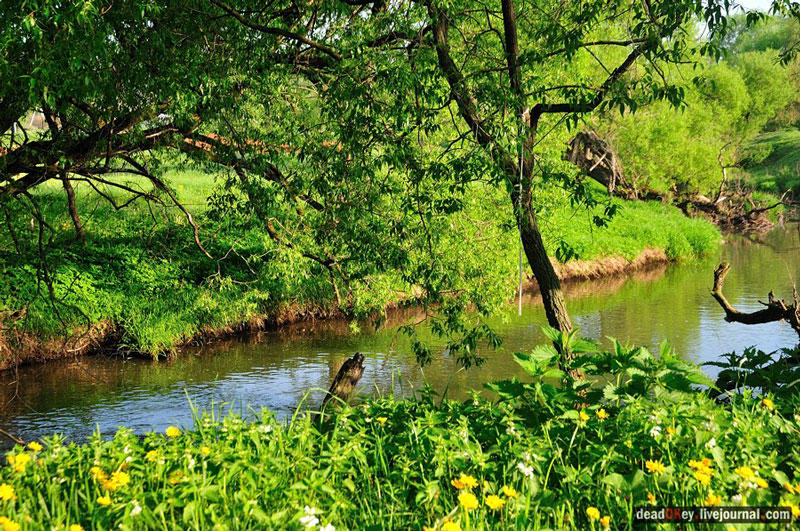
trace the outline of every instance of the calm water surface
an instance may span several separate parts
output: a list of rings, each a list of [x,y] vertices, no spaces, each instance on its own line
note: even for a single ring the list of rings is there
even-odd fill
[[[482,388],[483,383],[522,374],[509,355],[545,341],[540,329],[546,317],[534,293],[524,296],[523,314],[518,318],[515,304],[493,323],[505,340],[501,350],[483,352],[490,360],[480,369],[460,370],[445,356],[439,356],[429,367],[418,368],[405,340],[393,328],[352,334],[345,322],[306,323],[183,352],[177,359],[158,362],[134,359],[80,358],[21,368],[17,374],[0,375],[0,427],[27,440],[58,431],[78,441],[97,429],[108,435],[122,425],[141,431],[151,429],[162,430],[170,424],[192,425],[188,397],[201,409],[226,404],[239,412],[266,407],[283,417],[291,414],[309,390],[326,388],[342,362],[355,352],[365,353],[365,372],[359,388],[360,392],[408,393],[426,383],[456,399]],[[667,337],[685,359],[699,362],[717,359],[720,354],[753,345],[765,351],[797,344],[797,335],[784,323],[753,326],[725,323],[722,312],[709,294],[714,266],[722,259],[731,262],[733,268],[726,281],[726,296],[741,310],[755,310],[771,288],[778,296],[789,297],[792,279],[800,278],[800,227],[796,226],[752,239],[733,237],[714,255],[699,261],[668,265],[627,276],[567,285],[569,308],[575,323],[588,338],[614,337],[655,349]],[[308,400],[314,405],[320,402],[322,391],[313,391]]]

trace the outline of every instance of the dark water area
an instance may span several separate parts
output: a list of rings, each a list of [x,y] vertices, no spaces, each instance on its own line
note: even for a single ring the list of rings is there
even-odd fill
[[[0,427],[28,441],[59,432],[78,442],[98,429],[107,436],[123,425],[138,431],[162,430],[170,424],[191,426],[190,399],[199,410],[224,407],[243,414],[266,407],[282,418],[291,415],[307,394],[306,402],[316,406],[342,362],[356,352],[365,353],[365,373],[358,389],[360,393],[391,393],[408,395],[426,383],[453,398],[465,398],[475,391],[488,395],[482,387],[484,383],[522,374],[510,355],[546,341],[540,329],[546,318],[536,293],[525,294],[521,318],[514,303],[491,323],[504,340],[501,350],[483,350],[489,361],[479,369],[461,370],[445,355],[437,356],[432,364],[420,370],[404,337],[395,328],[415,316],[399,315],[391,318],[392,326],[376,331],[365,326],[355,335],[346,322],[332,321],[299,324],[185,351],[173,359],[158,361],[96,357],[78,358],[25,367],[0,376]],[[667,338],[682,357],[695,362],[716,360],[723,354],[753,345],[767,352],[797,344],[797,336],[785,322],[751,326],[724,322],[722,311],[709,294],[715,265],[724,259],[733,265],[724,289],[730,301],[743,312],[756,310],[772,288],[777,296],[790,298],[792,281],[800,276],[800,227],[795,226],[756,237],[730,237],[712,257],[662,266],[628,275],[567,285],[570,315],[585,337],[601,339],[611,337],[656,349]]]

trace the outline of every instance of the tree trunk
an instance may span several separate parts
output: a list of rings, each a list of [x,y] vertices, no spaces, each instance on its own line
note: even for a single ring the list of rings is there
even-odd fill
[[[75,194],[74,189],[71,184],[65,173],[62,172],[61,177],[63,187],[66,193],[69,212],[76,232],[76,239],[82,242],[85,242],[85,234],[83,226],[78,213],[75,198]]]
[[[349,359],[343,363],[332,383],[320,407],[320,413],[317,417],[317,420],[321,420],[326,407],[333,407],[328,404],[332,399],[336,402],[347,402],[364,372],[364,365],[363,367],[364,356],[360,353],[356,353]]]

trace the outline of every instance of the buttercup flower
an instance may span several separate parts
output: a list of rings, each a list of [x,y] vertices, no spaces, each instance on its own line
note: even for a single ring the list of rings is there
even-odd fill
[[[648,501],[651,503],[655,503],[656,499],[656,498],[652,493],[648,493],[647,496]]]
[[[649,473],[655,473],[653,474],[663,473],[665,470],[665,466],[660,462],[662,461],[657,461],[647,460],[645,463],[646,468]]]
[[[450,521],[445,521],[442,526],[441,531],[462,531],[461,527],[458,523]]]
[[[501,487],[501,491],[506,497],[511,498],[517,498],[518,494],[516,490],[512,487],[506,486]]]
[[[602,421],[608,418],[609,418],[609,414],[607,413],[605,409],[601,408],[596,411],[596,415],[599,420]]]
[[[605,528],[608,528],[610,525],[610,516],[607,515],[602,517],[599,521],[601,525]]]
[[[82,526],[78,524],[73,524],[69,526],[69,531],[84,531]]]
[[[760,477],[756,477],[754,480],[755,484],[760,488],[767,488],[768,486],[768,482],[764,479]]]
[[[490,495],[486,498],[485,502],[488,507],[493,510],[497,510],[501,508],[505,504],[505,500],[496,495]]]
[[[764,407],[770,410],[774,409],[774,403],[771,399],[767,398],[763,398],[761,402]]]
[[[595,520],[599,520],[600,518],[600,514],[599,510],[595,507],[588,507],[586,510],[586,514],[590,519]]]
[[[35,441],[33,441],[28,444],[28,448],[36,452],[40,452],[43,448],[41,444]]]
[[[388,419],[385,417],[376,417],[376,419],[375,420],[381,424],[385,424],[386,423]]]
[[[706,505],[711,506],[719,505],[722,502],[721,497],[712,493],[709,493],[707,497],[706,497],[704,501]]]
[[[696,471],[694,474],[695,479],[702,484],[706,486],[710,484],[711,480],[711,476],[710,475],[700,471]]]
[[[145,459],[152,462],[156,461],[158,459],[159,453],[157,450],[149,450],[145,455]]]
[[[743,466],[735,469],[735,471],[738,475],[744,479],[751,479],[756,476],[752,469],[748,466]]]
[[[581,410],[580,409],[579,416],[580,420],[583,422],[584,422],[588,421],[590,417],[589,416],[585,411]]]
[[[171,438],[179,436],[181,432],[178,428],[174,426],[171,426],[166,429],[165,434],[169,437]]]
[[[200,448],[200,452],[204,455],[207,456],[211,454],[211,449],[207,446],[203,446]]]
[[[0,486],[0,498],[4,501],[8,501],[17,499],[15,492],[13,487],[5,483]]]
[[[0,516],[0,526],[2,526],[3,531],[19,531],[20,528],[20,524],[4,516]]]
[[[106,495],[107,496],[99,496],[96,501],[99,505],[103,506],[107,506],[111,504],[111,500],[110,496]]]
[[[464,509],[469,510],[477,509],[479,504],[477,499],[471,492],[465,491],[459,494],[458,497],[459,503]]]

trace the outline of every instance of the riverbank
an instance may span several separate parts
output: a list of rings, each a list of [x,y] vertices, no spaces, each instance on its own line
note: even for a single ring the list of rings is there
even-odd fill
[[[797,404],[787,398],[734,395],[730,404],[722,405],[690,387],[700,374],[697,366],[638,355],[635,373],[628,373],[630,352],[622,346],[619,353],[597,354],[619,362],[619,368],[606,375],[610,392],[598,389],[581,398],[588,406],[575,411],[575,395],[551,393],[544,407],[525,393],[535,393],[534,386],[502,385],[500,402],[477,398],[457,403],[424,391],[413,399],[372,398],[342,412],[321,427],[301,412],[289,422],[278,422],[267,410],[246,422],[239,417],[212,412],[196,414],[194,426],[175,426],[142,436],[122,428],[111,439],[98,436],[77,445],[55,435],[17,446],[7,454],[10,465],[0,468],[1,516],[30,530],[77,526],[86,529],[138,528],[335,529],[424,529],[442,531],[493,529],[633,529],[633,507],[678,506],[784,506],[800,517],[800,464],[788,449],[800,445],[800,425],[793,414]]]
[[[5,282],[0,288],[0,368],[104,351],[156,357],[198,343],[294,322],[335,317],[363,318],[381,308],[390,308],[415,287],[404,285],[398,273],[369,278],[369,289],[358,289],[343,302],[327,275],[289,249],[277,249],[262,230],[234,220],[216,220],[205,215],[204,201],[213,188],[213,176],[180,171],[169,178],[208,236],[205,246],[217,260],[206,259],[194,245],[191,229],[177,210],[137,203],[118,213],[86,191],[77,190],[82,212],[93,212],[84,222],[87,238],[83,244],[74,240],[60,194],[46,195],[41,203],[53,227],[67,227],[47,248],[47,269],[41,270],[41,258],[33,232],[17,233],[15,242],[7,234],[0,238],[0,262]],[[707,253],[718,245],[720,233],[706,221],[687,219],[675,208],[657,203],[628,203],[616,200],[619,212],[606,226],[596,227],[588,212],[574,213],[565,198],[553,200],[556,207],[541,218],[552,257],[561,245],[570,249],[572,259],[556,266],[563,279],[592,278],[634,270],[657,262],[686,259]],[[492,244],[472,258],[478,268],[485,261],[505,285],[505,293],[512,294],[517,275],[516,232],[491,227]],[[498,224],[496,213],[486,206],[484,227]],[[11,216],[28,215],[22,210]]]

